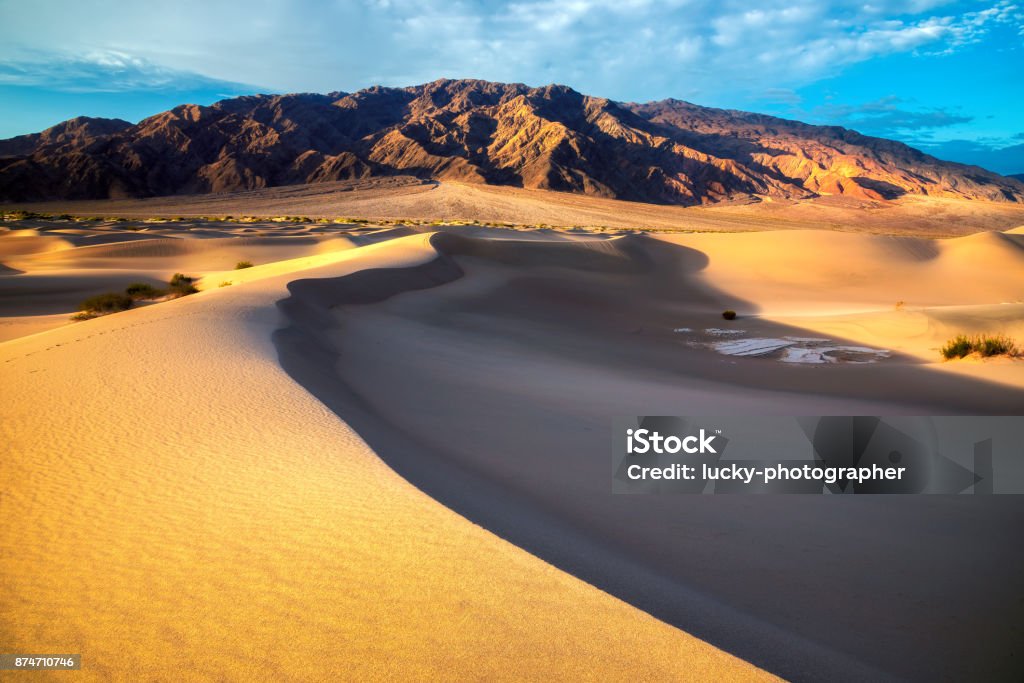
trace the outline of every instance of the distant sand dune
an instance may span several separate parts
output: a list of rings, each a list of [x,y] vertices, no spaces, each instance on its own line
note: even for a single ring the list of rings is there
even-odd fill
[[[965,235],[981,230],[1004,230],[1024,222],[1024,205],[911,196],[892,201],[868,201],[830,195],[802,201],[782,200],[688,208],[608,199],[562,192],[450,182],[428,182],[406,177],[390,178],[290,186],[218,195],[198,195],[144,199],[38,203],[21,205],[23,209],[88,216],[98,214],[141,217],[252,215],[269,217],[291,215],[422,221],[450,220],[557,226],[602,226],[613,229],[699,230],[728,232],[797,229],[820,229],[927,236]]]
[[[0,341],[63,325],[86,297],[111,291],[121,291],[131,283],[143,282],[158,288],[164,286],[173,273],[180,272],[196,277],[209,276],[210,281],[201,286],[214,287],[225,281],[241,281],[234,274],[235,265],[243,260],[258,264],[274,263],[350,249],[373,241],[373,237],[361,235],[349,237],[328,233],[307,233],[269,236],[223,231],[232,236],[198,239],[192,230],[173,225],[160,227],[160,232],[129,232],[107,227],[91,230],[55,230],[19,229],[0,234]]]

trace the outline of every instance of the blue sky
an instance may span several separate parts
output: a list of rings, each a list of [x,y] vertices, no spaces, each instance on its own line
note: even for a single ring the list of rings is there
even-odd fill
[[[371,85],[412,85],[450,76],[538,84],[565,83],[584,93],[625,101],[646,101],[674,97],[705,105],[764,112],[811,122],[841,125],[869,134],[899,139],[943,158],[982,165],[1001,173],[1024,173],[1024,6],[1010,1],[864,0],[858,2],[697,0],[529,0],[501,3],[482,0],[252,0],[236,3],[207,0],[94,1],[0,0],[0,138],[37,131],[76,115],[119,117],[134,121],[184,102],[207,103],[243,93],[354,90]]]

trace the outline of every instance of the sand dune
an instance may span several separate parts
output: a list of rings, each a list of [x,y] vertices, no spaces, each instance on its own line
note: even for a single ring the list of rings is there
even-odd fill
[[[980,304],[1024,300],[1021,274],[1024,270],[1024,237],[1003,233],[985,232],[955,239],[935,240],[918,238],[846,234],[824,231],[749,234],[740,236],[700,234],[661,236],[664,241],[693,248],[707,255],[710,261],[701,276],[718,287],[755,302],[759,308],[745,312],[770,315],[819,309],[825,311],[891,308],[900,300],[907,306]]]
[[[668,242],[694,249],[707,256],[708,264],[700,273],[700,281],[722,293],[721,306],[809,331],[912,355],[940,370],[1024,387],[1024,364],[995,359],[968,368],[964,362],[939,363],[939,347],[958,334],[1004,334],[1024,341],[1024,237],[1010,233],[984,232],[959,238],[938,240],[816,231],[749,234],[737,236],[699,234],[658,236]]]
[[[195,271],[232,269],[238,260],[251,259],[264,263],[352,248],[352,243],[345,238],[330,236],[282,236],[278,237],[236,237],[203,239],[157,238],[92,246],[82,246],[72,252],[67,251],[47,252],[28,261],[11,261],[15,265],[37,269],[67,267],[70,263],[77,267],[98,268],[122,268],[126,259],[152,270],[170,270],[187,267]]]
[[[839,502],[815,498],[623,497],[610,495],[606,454],[609,416],[631,414],[1013,414],[1024,404],[1024,382],[1010,387],[944,373],[901,353],[864,365],[839,363],[797,368],[774,357],[726,357],[710,347],[721,333],[721,306],[738,300],[727,277],[707,278],[721,255],[709,241],[707,252],[636,236],[576,245],[494,241],[438,234],[432,242],[440,257],[414,268],[359,273],[345,279],[294,281],[282,306],[290,325],[275,337],[285,369],[358,430],[389,465],[446,505],[581,578],[787,678],[803,680],[933,679],[942,676],[1002,679],[1013,669],[1015,596],[1022,589],[1020,552],[1007,553],[1024,511],[1014,498],[863,498]],[[812,248],[842,253],[849,268],[874,268],[879,257],[891,266],[929,263],[941,272],[994,247],[1013,264],[1015,247],[984,237],[964,245],[940,245],[813,234]],[[827,281],[831,261],[793,257],[789,235],[721,236],[729,254],[761,254],[763,264],[773,260],[765,245],[778,238],[779,253],[826,270],[804,276]],[[746,318],[729,329],[745,338],[784,338],[808,332],[765,318]],[[782,258],[772,276],[780,288],[806,286]],[[832,296],[842,305],[844,277],[837,269]],[[1020,286],[1020,274],[1002,284],[1007,290]],[[998,556],[1006,562],[976,562],[973,558]],[[981,297],[994,281],[967,295]],[[880,297],[892,281],[866,296]],[[753,298],[746,305],[768,311]]]
[[[14,400],[4,402],[0,551],[0,636],[10,647],[83,652],[93,679],[230,678],[450,678],[467,671],[486,679],[754,679],[768,675],[743,660],[796,680],[973,677],[1000,680],[1014,663],[1023,561],[1015,541],[1024,511],[1013,497],[826,500],[611,496],[606,461],[608,419],[616,414],[1013,414],[1024,404],[1022,361],[940,363],[934,347],[954,332],[1002,331],[1024,337],[1022,243],[1013,231],[942,240],[816,231],[655,236],[454,226],[432,235],[423,227],[226,224],[206,232],[200,223],[95,226],[109,243],[88,246],[88,233],[52,234],[52,225],[0,234],[2,334],[18,336],[60,323],[64,327],[0,343],[0,380]],[[60,311],[92,291],[140,279],[164,280],[175,270],[203,277],[201,294],[68,326]],[[827,335],[829,348],[868,348],[868,352],[828,351],[796,340]],[[741,312],[736,322],[721,319],[724,307]],[[754,348],[775,350],[765,355],[729,355]],[[254,268],[230,270],[242,258]]]
[[[253,279],[252,275],[236,278],[234,268],[238,262],[247,261],[257,265],[278,262],[340,251],[373,241],[372,237],[358,235],[351,238],[339,235],[340,227],[323,234],[306,232],[271,236],[237,232],[240,228],[221,231],[226,237],[201,236],[188,226],[164,225],[151,231],[118,230],[114,225],[98,226],[92,230],[62,228],[55,222],[44,228],[21,228],[0,234],[0,341],[64,325],[86,297],[112,291],[121,291],[132,283],[143,282],[156,287],[164,286],[173,273],[180,272],[199,278],[209,278],[200,286],[215,287],[222,283]]]
[[[653,679],[766,678],[755,669],[541,562],[436,504],[390,471],[345,424],[280,371],[269,337],[279,322],[273,304],[295,272],[110,316],[0,345],[0,372],[8,399],[0,409],[3,439],[0,551],[0,637],[6,649],[83,652],[85,680],[235,679],[318,680],[443,679],[467,672],[488,679]],[[303,276],[334,277],[359,269],[413,265],[433,255],[418,235],[381,245],[317,256]]]

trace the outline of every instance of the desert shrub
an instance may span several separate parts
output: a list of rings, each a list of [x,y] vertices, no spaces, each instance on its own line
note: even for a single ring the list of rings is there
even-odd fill
[[[971,337],[961,334],[949,340],[940,350],[941,355],[946,359],[963,358],[975,352],[984,357],[990,357],[1000,355],[1015,356],[1020,352],[1014,341],[1003,335],[978,335]]]
[[[961,334],[947,341],[945,345],[941,348],[941,354],[946,359],[961,358],[965,357],[971,353],[973,349],[973,343],[971,339],[965,335]]]
[[[1018,350],[1015,343],[1006,336],[998,335],[994,336],[983,336],[978,339],[976,345],[976,349],[981,356],[986,357],[1000,355],[1016,355]]]
[[[224,281],[219,284],[219,287],[223,288],[224,287],[230,286],[234,283],[231,281]]]
[[[726,320],[734,320],[737,316],[736,311],[729,309],[731,310],[726,310],[722,312],[722,317]]]
[[[164,292],[146,283],[133,283],[126,288],[125,293],[134,300],[153,299],[162,296]]]
[[[238,262],[235,266],[236,270],[244,269],[253,267],[253,263],[251,261],[247,261],[243,260]]]
[[[132,307],[133,303],[133,299],[126,294],[114,292],[109,292],[88,298],[81,303],[80,310],[88,314],[98,315],[126,310]]]
[[[194,278],[185,275],[180,273],[175,273],[170,280],[170,293],[177,297],[193,294],[199,291],[194,285]]]

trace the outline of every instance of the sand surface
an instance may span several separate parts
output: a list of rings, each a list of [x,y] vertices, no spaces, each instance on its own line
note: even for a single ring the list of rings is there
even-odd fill
[[[1020,230],[940,240],[816,231],[652,236],[533,230],[369,226],[191,221],[151,224],[139,222],[16,222],[0,239],[0,381],[8,398],[1,406],[0,646],[83,653],[89,679],[414,678],[705,679],[768,677],[758,666],[796,680],[975,677],[997,680],[1019,673],[1024,564],[1017,540],[1024,510],[1014,497],[828,500],[611,496],[607,459],[609,417],[624,414],[1015,414],[1024,406],[1024,377],[1019,360],[940,362],[936,348],[953,333],[998,332],[1024,337],[1024,267]],[[139,281],[163,283],[176,271],[198,276],[202,293],[76,324],[67,319],[85,296]],[[732,323],[721,319],[724,307],[741,313]],[[736,355],[754,347],[775,349],[763,355]],[[406,196],[402,185],[374,190]]]
[[[935,303],[945,299],[976,305],[1020,291],[1019,244],[995,235],[937,244],[821,233],[812,235],[807,257],[795,268],[792,234],[695,237],[687,247],[639,236],[569,244],[486,240],[445,235],[433,239],[440,258],[416,268],[359,274],[347,279],[294,281],[282,309],[292,322],[275,337],[286,369],[351,424],[386,462],[438,500],[561,568],[789,679],[860,680],[962,678],[1013,680],[1020,672],[1020,598],[1024,593],[1024,556],[1015,540],[1024,511],[1017,497],[745,498],[686,496],[612,496],[606,460],[611,415],[1014,414],[1024,405],[1024,388],[1014,360],[1002,384],[941,370],[942,364],[899,351],[869,363],[791,364],[778,356],[728,356],[712,347],[723,338],[806,338],[809,330],[750,315],[725,324],[719,314],[724,306],[769,313],[776,304],[806,317],[879,304],[891,310],[891,291],[930,295],[928,314],[955,319],[963,304],[941,310]],[[763,272],[733,281],[717,270],[724,255],[759,254]],[[969,267],[979,242],[992,268],[963,290],[949,275]],[[1019,329],[1021,306],[1000,308],[990,324]],[[863,269],[891,275],[871,288],[846,286]],[[833,344],[873,344],[877,335],[833,339]],[[828,251],[843,254],[845,267],[836,269]],[[898,265],[920,264],[903,276]]]
[[[282,372],[270,337],[279,322],[274,302],[286,295],[285,284],[296,276],[337,277],[359,269],[413,265],[433,256],[420,236],[312,257],[299,272],[267,273],[265,278],[0,344],[0,374],[6,399],[0,409],[2,437],[0,516],[0,639],[3,651],[82,652],[85,680],[436,680],[468,676],[485,679],[755,679],[769,676],[527,554],[441,506],[396,475],[340,419]]]

